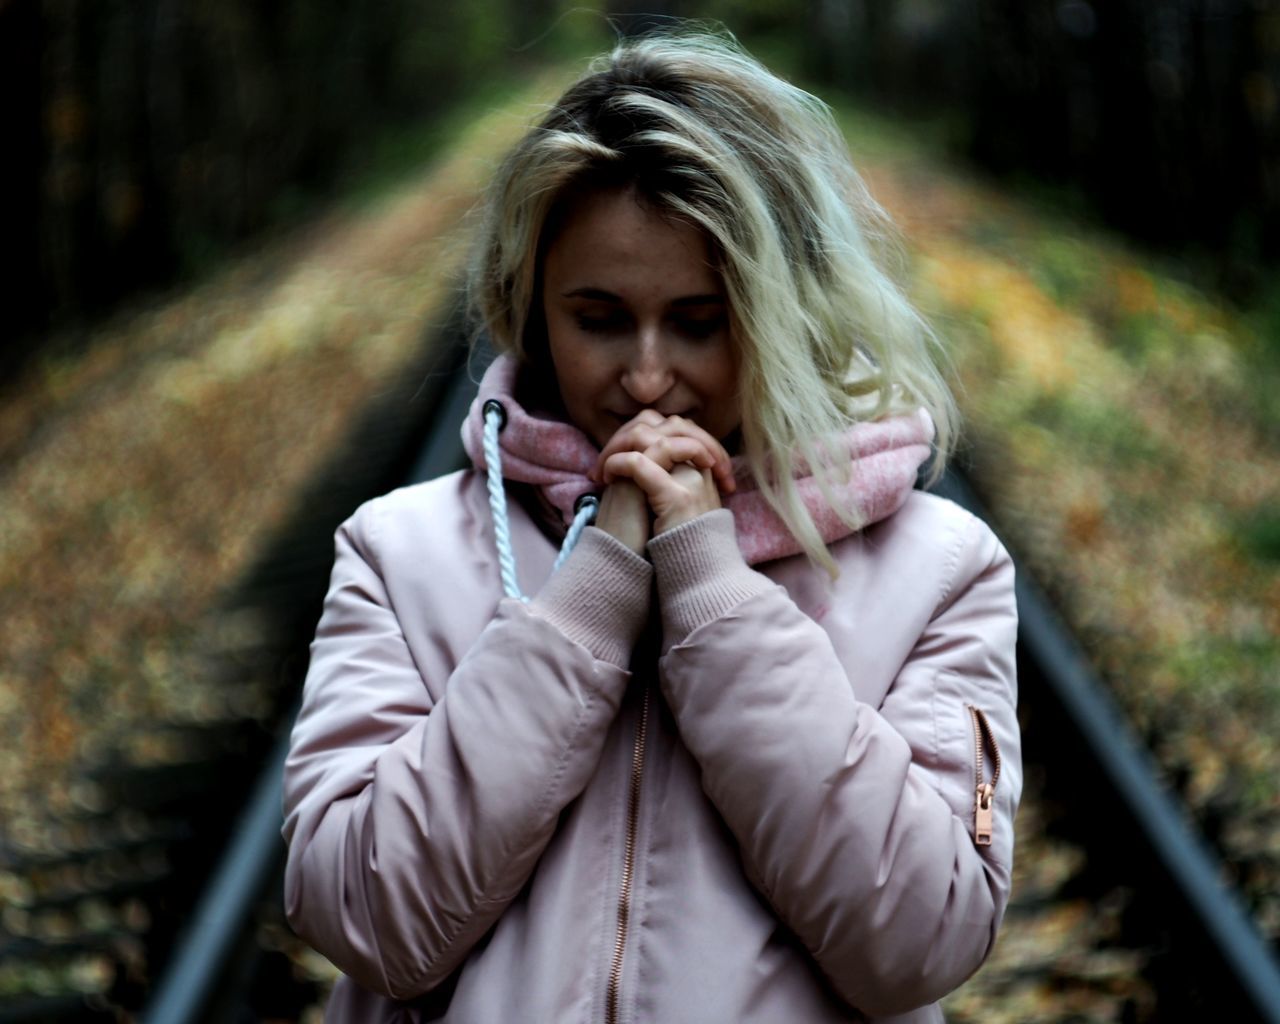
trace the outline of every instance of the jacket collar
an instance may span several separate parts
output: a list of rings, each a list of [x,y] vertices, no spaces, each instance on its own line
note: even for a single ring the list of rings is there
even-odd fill
[[[600,451],[584,433],[570,423],[529,412],[515,399],[518,364],[511,356],[501,355],[487,369],[462,430],[464,448],[478,471],[486,468],[483,449],[483,405],[490,398],[502,402],[507,421],[499,437],[504,479],[533,485],[547,503],[558,512],[563,528],[572,520],[576,499],[597,489],[587,475]],[[857,512],[856,518],[864,527],[889,516],[904,504],[915,484],[919,468],[929,456],[933,430],[931,418],[923,411],[852,425],[842,439],[842,451],[850,460],[849,481],[834,484],[832,498]],[[739,546],[749,565],[800,553],[802,547],[761,493],[742,456],[733,458],[738,490],[724,501],[733,513]],[[798,476],[797,489],[823,540],[829,544],[853,532],[831,506],[813,475]]]

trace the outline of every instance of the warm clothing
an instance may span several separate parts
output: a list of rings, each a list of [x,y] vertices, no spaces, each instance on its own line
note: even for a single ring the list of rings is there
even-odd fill
[[[509,480],[536,485],[567,526],[574,514],[577,498],[595,488],[587,474],[597,461],[600,451],[580,430],[565,422],[527,412],[514,399],[517,365],[510,357],[501,356],[487,369],[461,433],[465,449],[477,469],[486,470],[483,442],[483,404],[490,399],[502,401],[506,421],[500,435],[503,474]],[[854,425],[841,441],[851,471],[846,482],[833,481],[835,498],[856,511],[860,524],[876,522],[897,510],[910,492],[922,463],[928,458],[934,426],[924,409],[913,413]],[[737,490],[723,502],[733,514],[739,545],[749,565],[799,553],[802,547],[762,496],[743,456],[732,459]],[[823,541],[829,543],[850,534],[846,521],[836,514],[805,466],[799,466],[798,491]]]
[[[703,1022],[800,1022],[862,1019],[941,1020],[933,1002],[969,976],[990,949],[1007,899],[1020,769],[1015,705],[1013,576],[1008,556],[984,524],[945,500],[903,489],[897,512],[831,544],[838,580],[798,555],[749,567],[738,546],[732,511],[711,512],[651,540],[646,561],[594,527],[548,582],[556,545],[532,502],[512,502],[511,535],[529,605],[503,598],[483,476],[470,470],[390,494],[364,506],[337,532],[337,557],[286,770],[287,910],[295,929],[346,972],[331,1000],[328,1020],[587,1021]],[[1002,756],[991,846],[975,846],[975,723],[969,705],[984,711]]]

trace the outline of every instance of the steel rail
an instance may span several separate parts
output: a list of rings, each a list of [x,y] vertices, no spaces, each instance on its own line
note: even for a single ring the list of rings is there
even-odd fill
[[[194,1024],[202,1019],[244,936],[255,907],[282,862],[284,850],[280,834],[282,823],[282,777],[289,746],[289,733],[298,710],[296,703],[286,720],[245,809],[234,828],[231,841],[202,894],[143,1017],[144,1024]],[[433,418],[433,428],[405,483],[432,479],[462,466],[464,456],[457,428],[476,389],[464,367],[453,374]]]

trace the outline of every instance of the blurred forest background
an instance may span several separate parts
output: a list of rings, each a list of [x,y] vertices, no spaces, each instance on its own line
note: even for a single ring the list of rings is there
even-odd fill
[[[540,0],[457,3],[387,0],[357,5],[321,0],[181,4],[168,0],[7,0],[0,4],[0,100],[7,145],[0,180],[13,263],[6,282],[10,359],[38,346],[49,330],[91,320],[136,293],[198,274],[239,242],[290,219],[402,136],[512,69],[596,31],[589,6]],[[745,39],[770,38],[814,83],[851,90],[879,104],[940,122],[952,151],[997,174],[1040,188],[1186,260],[1195,276],[1240,302],[1280,305],[1266,271],[1280,252],[1280,13],[1273,0],[992,0],[963,4],[934,0],[719,0],[632,4],[617,0],[603,12],[625,27],[678,16],[720,19]]]
[[[0,358],[0,736],[0,1022],[127,1019],[147,1000],[192,900],[294,699],[332,552],[332,529],[359,501],[402,480],[428,419],[442,340],[457,336],[455,284],[471,206],[502,151],[591,55],[622,34],[694,17],[727,27],[768,64],[827,99],[873,192],[900,224],[909,287],[951,345],[969,444],[961,460],[1005,539],[1045,585],[1269,940],[1280,934],[1280,338],[1280,0],[666,0],[276,1],[0,0],[0,195],[8,245]],[[1127,892],[1084,895],[1089,854],[1054,832],[1033,771],[1021,815],[1015,900],[991,965],[947,1004],[952,1021],[1159,1020],[1161,992]],[[271,900],[255,931],[275,967],[258,969],[262,1018],[315,1020],[333,970],[291,938]]]

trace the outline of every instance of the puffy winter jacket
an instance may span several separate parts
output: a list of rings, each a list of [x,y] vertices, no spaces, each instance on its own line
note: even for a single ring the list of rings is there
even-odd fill
[[[511,534],[529,604],[503,598],[483,477],[471,470],[396,492],[363,506],[337,533],[337,555],[286,772],[287,913],[296,931],[343,970],[327,1020],[507,1022],[796,1022],[854,1020],[941,1021],[935,1001],[971,975],[991,948],[1007,900],[1020,769],[1015,699],[1013,570],[1007,554],[985,525],[950,502],[915,491],[895,514],[829,546],[842,571],[835,581],[800,555],[749,568],[738,551],[730,511],[708,513],[650,541],[648,561],[593,528],[554,576],[555,543],[522,505],[512,506]],[[978,799],[998,773],[988,812]]]

